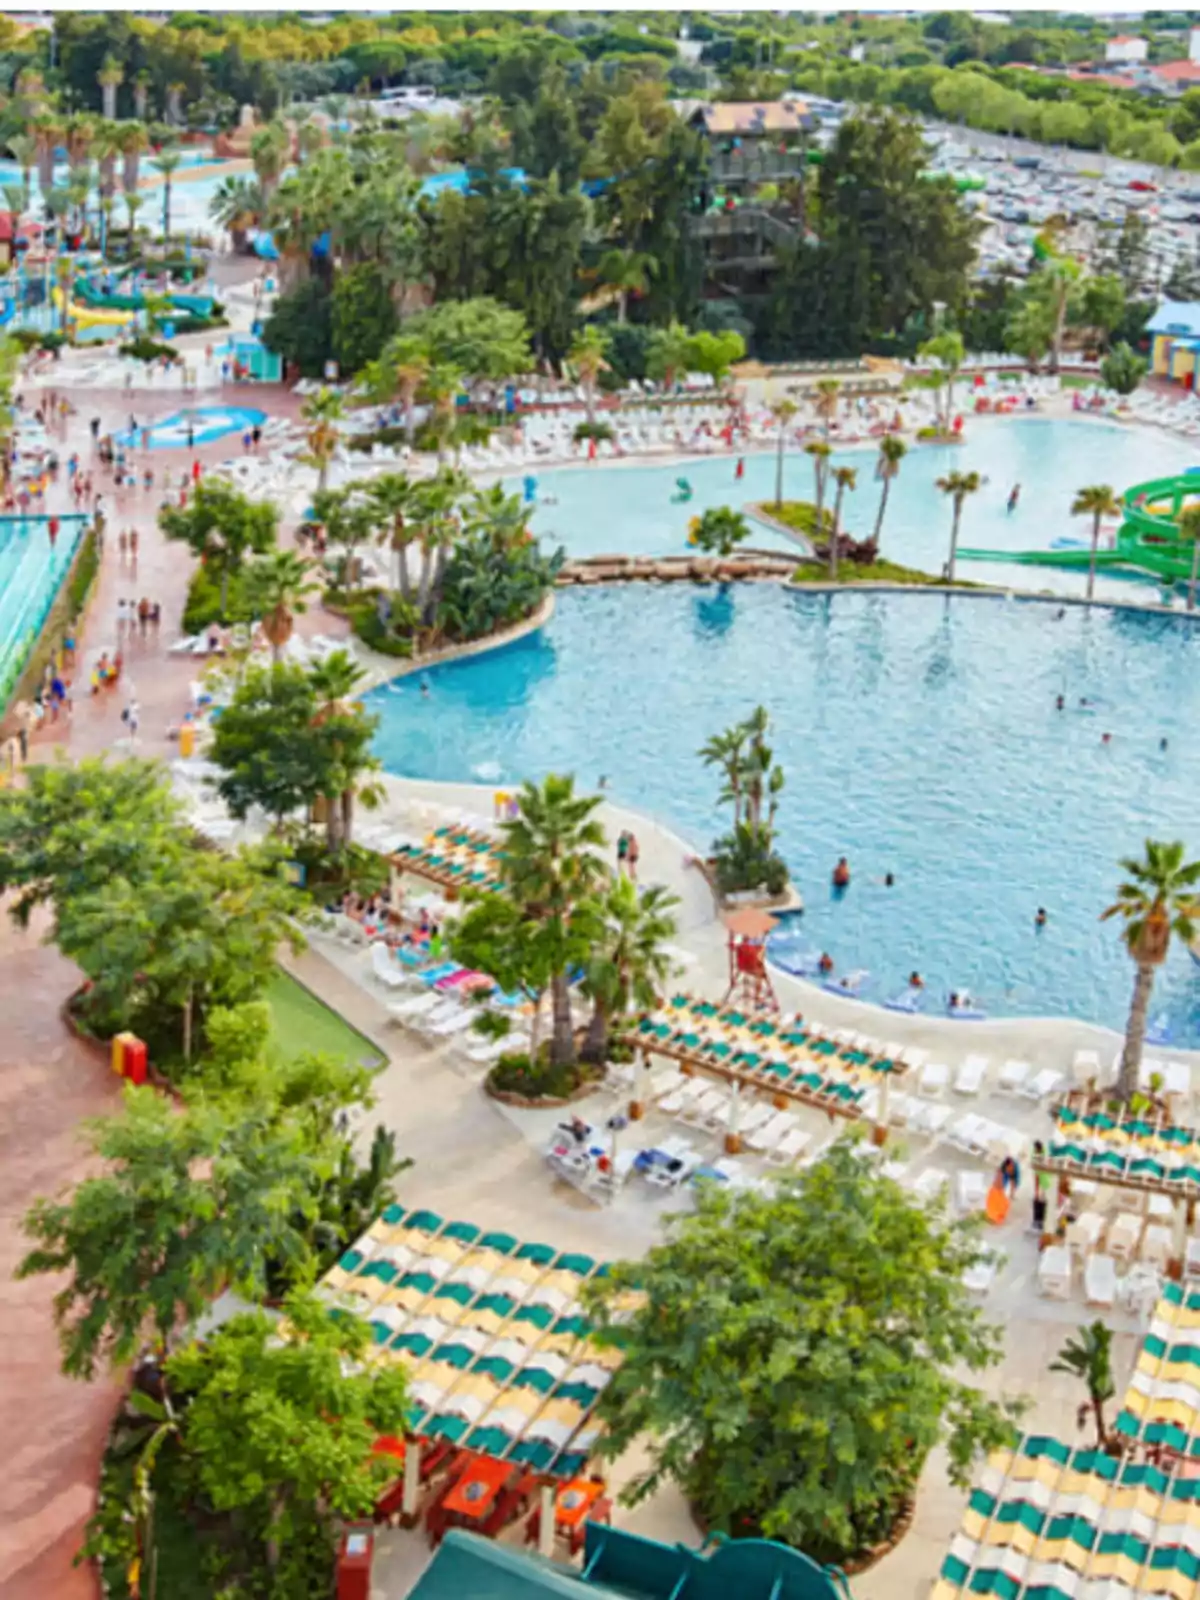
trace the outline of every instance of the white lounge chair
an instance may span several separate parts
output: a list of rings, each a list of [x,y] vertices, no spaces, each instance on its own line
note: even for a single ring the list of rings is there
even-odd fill
[[[928,1062],[921,1068],[918,1085],[921,1094],[932,1097],[940,1096],[945,1090],[949,1081],[949,1067],[943,1063],[937,1062]]]
[[[1062,1085],[1062,1075],[1053,1069],[1047,1068],[1041,1070],[1030,1080],[1021,1084],[1017,1091],[1020,1096],[1038,1102],[1053,1093]]]
[[[804,1153],[811,1141],[811,1135],[803,1128],[796,1126],[786,1131],[774,1148],[767,1153],[766,1158],[772,1164],[784,1166],[793,1164]]]
[[[982,1210],[986,1202],[989,1183],[983,1174],[973,1168],[957,1172],[955,1180],[955,1202],[959,1211],[964,1214]]]
[[[1117,1286],[1117,1276],[1114,1262],[1111,1256],[1097,1251],[1087,1258],[1084,1271],[1085,1298],[1089,1305],[1111,1308],[1115,1302]]]
[[[371,948],[372,973],[374,977],[386,987],[392,989],[399,989],[407,983],[407,975],[394,961],[386,944],[377,941]]]
[[[1000,1072],[997,1086],[999,1093],[1014,1094],[1019,1092],[1032,1070],[1031,1064],[1025,1060],[1011,1059],[1006,1061]]]
[[[961,1064],[953,1081],[953,1091],[957,1094],[965,1096],[975,1096],[981,1091],[989,1065],[987,1057],[979,1055],[970,1055]]]
[[[1041,1292],[1052,1298],[1069,1299],[1071,1290],[1071,1259],[1067,1247],[1054,1245],[1042,1252],[1038,1261],[1038,1281]]]

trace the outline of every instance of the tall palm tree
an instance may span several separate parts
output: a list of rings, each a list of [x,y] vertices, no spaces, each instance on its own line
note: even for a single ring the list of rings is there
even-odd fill
[[[342,395],[335,391],[323,388],[307,399],[301,409],[301,417],[307,425],[306,439],[309,463],[318,468],[318,492],[323,492],[327,484],[328,470],[339,443],[339,435],[336,424],[344,415],[345,407]]]
[[[947,581],[953,584],[955,577],[957,551],[963,506],[967,495],[978,491],[981,485],[980,475],[976,472],[962,472],[954,471],[936,480],[936,487],[952,499],[953,512],[949,560],[947,566]]]
[[[261,191],[268,203],[278,184],[288,164],[291,154],[291,137],[286,127],[280,121],[272,121],[261,128],[251,137],[250,156]]]
[[[832,421],[836,416],[838,400],[841,389],[841,381],[836,379],[821,379],[815,386],[815,407],[818,415],[822,420],[825,439],[828,443]]]
[[[64,136],[64,127],[60,117],[47,111],[40,114],[30,125],[30,132],[33,139],[40,192],[44,203],[54,184],[54,167],[57,150]]]
[[[277,550],[259,558],[247,567],[244,577],[244,595],[253,615],[260,619],[264,633],[271,646],[273,659],[279,661],[294,630],[296,616],[307,612],[307,598],[319,587],[312,579],[314,564],[291,550]]]
[[[99,207],[102,225],[101,242],[102,255],[106,255],[113,208],[117,185],[117,162],[121,154],[120,125],[114,122],[102,122],[97,129],[93,150],[97,163],[97,187]]]
[[[126,212],[129,243],[132,246],[136,225],[137,214],[146,202],[146,197],[138,191],[124,190],[123,197]]]
[[[614,247],[602,256],[598,266],[601,283],[617,295],[617,325],[625,325],[627,318],[629,293],[644,294],[648,288],[652,257],[640,252]]]
[[[378,520],[380,543],[386,542],[392,554],[394,583],[406,604],[413,601],[412,587],[406,559],[407,546],[413,540],[408,525],[417,503],[418,486],[402,473],[389,473],[371,481],[365,490]]]
[[[1050,1366],[1048,1371],[1071,1375],[1082,1380],[1088,1389],[1088,1401],[1079,1407],[1078,1422],[1081,1428],[1090,1411],[1094,1423],[1096,1450],[1108,1450],[1109,1437],[1104,1411],[1105,1405],[1116,1393],[1111,1356],[1112,1332],[1102,1320],[1097,1320],[1079,1330],[1079,1336],[1067,1340]]]
[[[857,477],[857,469],[842,466],[835,468],[833,473],[836,489],[829,545],[829,574],[831,581],[836,582],[838,575],[838,548],[841,530],[841,514],[844,495],[847,491],[853,492],[856,487]]]
[[[170,233],[172,178],[182,162],[182,153],[174,146],[164,146],[151,164],[158,171],[163,181],[163,225],[164,243],[169,245]]]
[[[210,215],[217,224],[228,232],[235,252],[244,250],[248,230],[260,224],[266,212],[266,200],[257,180],[245,175],[224,178],[213,195],[209,208]]]
[[[334,718],[364,715],[364,708],[354,697],[365,675],[364,670],[346,650],[335,650],[309,670],[308,677],[318,702],[314,723],[325,727]],[[381,792],[375,782],[362,783],[362,777],[379,771],[379,762],[369,756],[353,770],[347,769],[340,774],[342,785],[338,792],[327,796],[327,834],[331,848],[347,848],[352,842],[354,806],[356,799],[370,807],[378,801]]]
[[[898,474],[903,457],[907,454],[908,446],[901,438],[893,434],[887,434],[880,439],[877,478],[883,482],[873,537],[878,551],[882,527],[892,481]]]
[[[829,443],[823,440],[813,440],[806,443],[804,447],[805,452],[813,461],[815,484],[815,515],[813,531],[814,537],[819,538],[823,532],[823,514],[830,460],[832,449]]]
[[[540,925],[555,958],[551,983],[553,1026],[550,1058],[556,1065],[573,1064],[577,1057],[571,1013],[569,975],[572,967],[586,958],[596,931],[595,895],[608,872],[599,854],[605,843],[604,829],[594,815],[599,797],[576,794],[572,777],[551,774],[539,786],[526,782],[518,796],[518,816],[502,826],[502,871],[510,896]]]
[[[117,92],[125,77],[124,69],[120,61],[110,55],[106,55],[97,76],[97,81],[102,93],[102,115],[106,120],[115,121],[117,114]]]
[[[1143,859],[1126,858],[1119,863],[1128,877],[1118,888],[1116,901],[1101,914],[1101,921],[1119,917],[1123,923],[1122,937],[1137,971],[1116,1089],[1118,1096],[1128,1100],[1137,1090],[1149,1006],[1156,970],[1165,963],[1172,934],[1190,945],[1195,936],[1200,903],[1195,891],[1200,878],[1200,861],[1184,863],[1184,844],[1146,840]]]
[[[1119,516],[1122,508],[1110,485],[1095,485],[1079,490],[1070,509],[1074,515],[1091,515],[1093,519],[1086,597],[1088,603],[1092,603],[1094,592],[1097,555],[1101,523],[1104,518]],[[1193,569],[1193,587],[1195,580],[1195,573]]]
[[[772,402],[769,408],[778,425],[775,494],[774,504],[777,510],[783,506],[783,481],[784,457],[787,429],[797,414],[799,407],[793,400],[785,397]]]
[[[656,1007],[673,968],[666,947],[678,932],[674,909],[679,903],[677,897],[658,885],[641,889],[623,874],[612,880],[602,902],[602,930],[587,967],[586,988],[594,1006],[583,1051],[584,1058],[598,1062],[604,1060],[611,1020],[633,1008],[648,1010]]]
[[[120,144],[123,160],[121,181],[126,196],[138,192],[140,180],[140,157],[150,146],[148,131],[142,120],[122,123],[120,138]]]
[[[494,550],[501,553],[512,550],[529,543],[532,537],[529,528],[531,508],[519,495],[506,492],[502,484],[494,484],[486,489],[476,489],[471,493],[466,509],[465,524],[469,532],[481,534],[488,539]]]
[[[140,122],[146,122],[149,93],[152,82],[152,76],[147,70],[143,69],[136,76],[134,82],[133,93],[135,116]]]
[[[576,333],[568,354],[568,360],[577,372],[584,391],[586,416],[589,424],[595,421],[595,388],[600,372],[608,367],[605,358],[609,342],[607,334],[595,324],[588,324]]]
[[[417,336],[400,334],[388,344],[384,356],[384,363],[388,370],[388,380],[394,380],[396,393],[404,410],[407,443],[412,446],[415,430],[415,401],[429,374],[432,363],[426,342]]]
[[[673,390],[679,373],[686,370],[691,344],[691,337],[685,327],[677,321],[672,321],[667,327],[654,329],[650,337],[647,348],[647,369],[651,377],[659,379],[668,391]]]
[[[437,440],[437,459],[440,467],[445,463],[447,446],[453,426],[458,396],[463,389],[463,375],[460,368],[450,363],[431,363],[421,384],[421,394],[433,410],[432,424]]]
[[[416,604],[421,623],[428,625],[436,616],[445,564],[458,532],[457,508],[469,481],[457,471],[442,470],[433,478],[420,484],[415,498],[413,519],[417,541],[422,550],[422,562]]]
[[[31,134],[18,134],[9,138],[8,147],[13,158],[20,168],[23,199],[21,210],[23,214],[28,214],[31,208],[32,186],[32,173],[37,161],[37,142]]]
[[[1200,506],[1194,505],[1183,510],[1178,519],[1178,531],[1181,539],[1190,540],[1192,547],[1192,558],[1187,597],[1187,607],[1190,612],[1195,609],[1198,572],[1200,572]]]

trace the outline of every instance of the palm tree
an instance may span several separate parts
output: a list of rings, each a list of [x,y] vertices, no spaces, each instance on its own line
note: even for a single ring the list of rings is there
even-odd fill
[[[296,140],[298,157],[301,164],[317,153],[325,145],[325,134],[319,123],[310,120],[302,124],[298,130]]]
[[[97,82],[102,92],[102,116],[110,122],[116,120],[117,110],[117,92],[125,76],[124,69],[121,63],[111,55],[106,55],[97,76]]]
[[[42,112],[30,125],[34,146],[40,193],[44,203],[54,184],[54,168],[57,149],[64,135],[63,125],[58,117],[48,112]]]
[[[829,544],[829,574],[831,582],[836,582],[838,575],[838,549],[841,527],[841,513],[844,494],[848,490],[853,492],[856,487],[857,470],[849,467],[838,467],[833,470],[836,490]]]
[[[828,442],[832,422],[836,416],[838,400],[842,384],[836,379],[822,379],[815,384],[815,408],[823,423],[825,441]]]
[[[394,562],[394,583],[406,604],[412,604],[413,595],[406,557],[407,546],[411,541],[407,523],[416,506],[418,486],[403,474],[391,472],[371,481],[366,490],[372,508],[378,518],[380,543],[388,543]]]
[[[1196,934],[1195,920],[1200,914],[1200,901],[1193,892],[1200,879],[1200,862],[1184,863],[1184,844],[1146,840],[1143,859],[1124,858],[1119,865],[1130,876],[1118,888],[1116,901],[1101,914],[1101,921],[1120,916],[1124,924],[1122,937],[1137,971],[1116,1089],[1117,1096],[1127,1100],[1137,1091],[1149,1004],[1156,970],[1164,964],[1173,934],[1190,945]]]
[[[953,507],[950,552],[946,575],[949,584],[955,581],[956,558],[963,505],[968,494],[975,492],[982,486],[978,472],[962,472],[954,471],[936,480],[936,487],[951,498]]]
[[[147,70],[143,69],[135,76],[133,92],[135,116],[141,122],[145,122],[148,103],[149,92],[152,82],[152,76]]]
[[[301,417],[308,426],[306,440],[308,451],[308,463],[318,467],[317,492],[323,492],[326,487],[329,467],[340,441],[336,424],[343,417],[345,408],[342,395],[335,391],[323,388],[306,400],[301,409]]]
[[[286,127],[280,121],[272,121],[257,131],[251,139],[250,154],[260,189],[268,204],[288,164],[291,154],[291,137]]]
[[[460,368],[450,363],[431,363],[422,382],[421,393],[433,410],[432,425],[437,441],[437,460],[440,467],[445,463],[446,448],[453,425],[458,396],[463,388],[463,375]]]
[[[823,512],[829,466],[832,449],[828,442],[816,439],[805,444],[804,451],[813,460],[815,483],[815,515],[813,531],[815,537],[819,538],[823,531]]]
[[[787,398],[781,398],[770,404],[770,410],[778,425],[775,494],[775,509],[781,509],[783,501],[783,470],[787,428],[793,420],[799,409],[795,401]]]
[[[169,245],[172,183],[172,178],[182,162],[182,153],[174,146],[164,146],[151,164],[161,176],[163,181],[163,225],[164,243]]]
[[[136,191],[132,192],[125,190],[123,196],[127,217],[128,238],[130,247],[132,246],[136,225],[137,214],[146,202],[146,196]]]
[[[567,359],[577,372],[584,391],[586,416],[589,423],[595,423],[595,386],[601,371],[607,368],[605,357],[609,342],[607,334],[594,324],[589,324],[577,332],[572,342]]]
[[[447,556],[458,532],[456,513],[459,502],[470,483],[460,472],[443,470],[433,478],[419,485],[415,496],[413,517],[417,540],[423,553],[416,605],[421,624],[428,624],[435,618]]]
[[[582,1053],[587,1061],[604,1061],[611,1020],[635,1008],[647,1011],[656,1007],[672,969],[666,946],[678,933],[674,911],[679,899],[657,884],[641,890],[623,874],[612,881],[602,903],[603,928],[588,964],[586,986],[594,1007]]]
[[[572,777],[551,774],[539,786],[526,782],[519,793],[517,817],[502,826],[503,876],[511,896],[541,928],[553,956],[551,1061],[557,1065],[574,1064],[576,1055],[570,1000],[569,974],[572,967],[586,959],[597,932],[595,895],[607,872],[599,853],[605,843],[605,834],[594,814],[600,798],[576,794]]]
[[[98,127],[93,148],[97,161],[97,185],[99,208],[102,224],[101,247],[102,255],[106,256],[117,183],[116,166],[121,153],[120,125],[115,122],[103,123]]]
[[[1078,1337],[1068,1339],[1049,1368],[1050,1372],[1067,1374],[1083,1380],[1088,1390],[1088,1401],[1078,1408],[1078,1426],[1082,1428],[1090,1412],[1094,1423],[1097,1450],[1108,1450],[1109,1437],[1104,1411],[1105,1405],[1116,1393],[1111,1357],[1112,1332],[1103,1321],[1097,1320],[1080,1329]]]
[[[87,204],[92,188],[92,177],[90,169],[78,169],[71,172],[65,187],[70,209],[73,214],[75,231],[82,235],[87,227]]]
[[[384,355],[395,381],[397,393],[404,411],[407,442],[411,448],[415,431],[414,409],[417,396],[428,377],[432,363],[427,344],[418,337],[399,335],[389,345]]]
[[[677,321],[673,321],[665,328],[655,329],[649,339],[647,353],[647,370],[651,377],[660,380],[668,391],[673,390],[680,370],[686,370],[691,344],[690,336],[686,328]]]
[[[121,127],[120,143],[123,160],[121,183],[127,197],[138,192],[140,179],[140,157],[150,146],[148,131],[142,121],[124,122]]]
[[[244,577],[244,595],[252,614],[260,619],[264,633],[271,646],[274,661],[279,661],[294,630],[295,617],[307,611],[307,598],[319,587],[312,579],[313,563],[302,558],[294,550],[278,550],[260,558],[247,568]]]
[[[308,678],[319,703],[313,723],[322,727],[335,718],[364,715],[362,704],[353,698],[365,675],[364,670],[346,650],[335,650],[309,669]],[[356,798],[371,808],[380,798],[379,785],[361,782],[362,775],[379,771],[379,762],[368,756],[353,769],[342,772],[343,785],[337,793],[327,796],[327,836],[331,849],[346,848],[352,843],[354,805]]]
[[[265,198],[256,179],[243,175],[224,178],[214,193],[208,210],[215,222],[229,233],[234,250],[239,252],[244,249],[249,229],[260,224],[266,209]]]
[[[643,294],[647,291],[652,260],[648,255],[632,250],[612,247],[601,258],[598,268],[601,283],[617,295],[617,325],[625,325],[627,318],[628,300],[630,293]]]
[[[953,408],[953,388],[955,379],[965,357],[965,348],[961,335],[953,331],[943,331],[919,346],[918,353],[920,357],[938,363],[934,381],[938,389],[945,388],[944,415],[939,405],[940,422],[943,433],[950,433]]]
[[[1077,494],[1071,508],[1073,515],[1092,515],[1093,521],[1086,598],[1089,605],[1093,600],[1100,526],[1103,518],[1121,515],[1121,506],[1110,485],[1099,485],[1082,488]],[[1196,574],[1193,570],[1193,587]]]
[[[471,494],[466,510],[465,526],[469,532],[481,534],[486,537],[494,550],[499,553],[511,551],[530,542],[532,538],[529,528],[531,508],[519,495],[506,492],[502,484],[494,484],[486,489],[475,489]]]
[[[9,138],[8,147],[21,172],[21,183],[23,194],[23,201],[20,209],[23,214],[30,212],[32,193],[32,173],[37,160],[37,142],[30,134],[18,134]]]
[[[907,454],[908,446],[898,435],[887,434],[880,440],[877,476],[883,483],[873,538],[878,551],[883,522],[892,481],[898,474],[901,460]]]

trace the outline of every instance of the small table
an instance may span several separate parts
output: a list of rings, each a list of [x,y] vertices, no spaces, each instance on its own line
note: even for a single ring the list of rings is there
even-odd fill
[[[575,1478],[561,1486],[557,1492],[555,1502],[555,1531],[557,1536],[567,1540],[572,1555],[578,1554],[583,1545],[586,1524],[590,1521],[609,1522],[611,1515],[611,1502],[605,1496],[605,1484],[589,1478]],[[526,1525],[525,1543],[536,1543],[540,1533],[541,1514],[539,1508],[534,1510]]]
[[[535,1480],[514,1464],[480,1455],[469,1460],[452,1482],[444,1495],[430,1509],[425,1521],[433,1544],[437,1546],[449,1526],[461,1526],[492,1537],[524,1506]]]

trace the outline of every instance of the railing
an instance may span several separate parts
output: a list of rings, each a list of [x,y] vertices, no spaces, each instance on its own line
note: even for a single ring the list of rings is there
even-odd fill
[[[794,242],[799,233],[799,223],[786,221],[760,207],[743,205],[732,209],[702,214],[691,218],[691,227],[696,236],[704,239],[727,238],[742,238],[752,235],[771,244],[787,246]]]
[[[761,148],[743,148],[739,151],[712,153],[709,159],[709,176],[711,181],[722,183],[759,183],[788,181],[804,175],[807,165],[805,151],[797,149],[781,149],[768,145]]]

